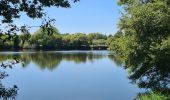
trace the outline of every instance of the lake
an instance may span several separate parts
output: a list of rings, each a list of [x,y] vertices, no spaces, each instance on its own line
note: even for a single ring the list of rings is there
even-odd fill
[[[128,78],[128,72],[124,69],[118,64],[114,61],[112,52],[106,51],[30,51],[32,52],[24,51],[20,52],[0,52],[0,62],[9,63],[12,59],[16,59],[22,62],[14,65],[12,69],[7,67],[6,69],[0,68],[4,71],[10,75],[1,80],[1,84],[2,84],[7,88],[14,86],[12,85],[17,85],[18,89],[16,100],[133,100],[142,90],[138,88],[135,84],[131,84]]]

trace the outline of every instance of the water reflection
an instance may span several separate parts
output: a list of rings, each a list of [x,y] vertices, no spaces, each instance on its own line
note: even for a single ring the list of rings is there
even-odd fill
[[[48,69],[46,70],[52,71],[58,68],[61,63],[61,62],[65,61],[69,62],[73,62],[77,64],[83,64],[89,62],[93,63],[94,62],[97,60],[104,58],[108,58],[119,66],[124,66],[125,69],[126,67],[126,63],[124,62],[122,57],[111,53],[105,52],[59,52],[12,52],[14,53],[3,54],[5,53],[0,53],[0,63],[13,60],[15,59],[15,63],[16,62],[20,61],[22,65],[23,69],[24,68],[30,67],[28,66],[33,63],[34,64],[40,69],[43,70]],[[130,79],[132,83],[137,84],[140,88],[144,88],[150,90],[165,92],[167,92],[166,93],[170,91],[170,69],[168,66],[170,65],[168,65],[164,67],[157,67],[155,66],[151,67],[141,64],[140,67],[135,67],[133,70],[133,72],[129,73],[129,79]],[[13,98],[17,95],[17,86],[15,86],[12,88],[7,89],[1,82],[0,85],[0,97],[4,97],[7,98],[7,96]],[[1,76],[3,76],[4,75],[0,73],[0,79],[2,80]],[[146,65],[148,64],[146,63],[145,63]]]
[[[153,60],[145,59],[141,61],[139,56],[135,56],[137,57],[134,59],[130,59],[126,60],[120,55],[114,54],[114,56],[109,57],[114,60],[119,66],[124,66],[124,68],[129,70],[129,78],[133,84],[137,84],[139,88],[143,88],[147,90],[146,93],[139,93],[139,95],[145,95],[153,92],[157,92],[162,94],[165,95],[169,95],[170,93],[170,66],[169,58],[164,58],[162,59],[158,58],[154,58],[158,60],[153,62],[151,61]]]
[[[89,61],[93,62],[94,60],[101,59],[107,56],[107,54],[105,55],[99,53],[95,54],[96,53],[89,52],[79,53],[81,52],[73,53],[64,53],[64,54],[61,52],[55,52],[57,53],[51,52],[36,52],[32,53],[16,53],[8,55],[1,55],[0,58],[0,62],[3,62],[9,60],[17,59],[21,61],[23,63],[23,67],[27,67],[30,63],[31,62],[32,62],[37,65],[40,69],[44,69],[53,70],[56,68],[57,68],[61,61],[72,61],[78,64],[80,63],[84,63],[88,61]]]
[[[117,55],[113,53],[112,52],[109,56],[108,54],[108,58],[112,60],[113,62],[117,64],[117,66],[121,66],[120,67],[124,66],[124,63],[121,56]]]
[[[27,68],[32,63],[36,65],[36,67],[38,67],[43,70],[46,69],[51,71],[57,68],[62,61],[66,61],[73,62],[77,64],[85,63],[88,61],[92,62],[92,64],[95,60],[105,58],[103,57],[107,57],[107,53],[102,54],[104,53],[85,52],[73,52],[75,53],[69,52],[10,52],[12,53],[8,52],[10,53],[0,53],[0,64],[1,68],[0,75],[0,98],[5,99],[3,100],[11,99],[9,98],[15,99],[17,95],[18,91],[18,88],[15,84],[12,88],[7,88],[3,85],[1,80],[2,80],[9,75],[4,72],[1,71],[5,68],[11,68],[17,64],[19,63],[21,64],[23,68]]]

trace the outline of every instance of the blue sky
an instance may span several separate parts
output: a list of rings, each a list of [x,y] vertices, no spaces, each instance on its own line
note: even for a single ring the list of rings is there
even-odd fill
[[[118,5],[117,4],[117,0],[80,0],[80,2],[73,4],[72,3],[72,7],[68,9],[64,8],[46,8],[45,10],[50,18],[52,18],[56,19],[55,25],[59,30],[62,33],[75,33],[80,32],[84,33],[101,32],[101,33],[109,35],[110,34],[114,34],[117,30],[117,24],[119,19],[120,13],[120,9]],[[32,26],[40,25],[41,23],[41,21],[39,20],[35,20],[29,19],[26,15],[22,14],[22,17],[14,22],[20,25],[26,24]],[[32,32],[36,31],[38,29],[36,28],[32,28],[31,31]]]

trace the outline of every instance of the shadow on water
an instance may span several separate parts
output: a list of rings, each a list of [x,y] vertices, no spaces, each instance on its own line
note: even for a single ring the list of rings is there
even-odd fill
[[[168,100],[170,99],[169,95],[170,93],[170,69],[169,64],[170,66],[169,57],[168,59],[166,58],[161,59],[159,58],[154,58],[158,60],[157,61],[156,63],[154,62],[153,64],[152,60],[147,60],[139,61],[140,57],[138,55],[137,57],[139,58],[134,59],[130,59],[126,60],[122,57],[121,56],[121,55],[114,54],[111,56],[108,57],[113,60],[118,66],[123,66],[123,68],[127,69],[129,73],[129,76],[128,76],[131,81],[132,84],[135,84],[140,88],[146,89],[146,92],[144,93],[139,93],[137,97],[135,98],[137,98],[142,95],[148,95],[153,92],[162,94],[167,96]]]

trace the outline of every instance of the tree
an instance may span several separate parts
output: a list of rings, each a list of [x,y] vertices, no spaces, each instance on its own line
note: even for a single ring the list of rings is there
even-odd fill
[[[8,23],[12,22],[14,18],[19,18],[21,12],[25,12],[30,18],[42,18],[44,13],[43,10],[46,7],[52,7],[50,6],[60,7],[69,8],[70,6],[70,4],[68,0],[1,0],[0,3],[1,8],[0,9],[1,11],[0,16],[4,17],[3,18],[2,22],[4,23]],[[80,1],[78,0],[72,0],[75,2]]]
[[[20,18],[22,12],[26,13],[27,16],[34,19],[37,18],[41,18],[45,17],[44,8],[49,7],[60,7],[67,8],[71,7],[70,2],[69,0],[1,0],[0,3],[0,11],[1,11],[0,15],[2,18],[1,23],[7,23],[10,28],[10,29],[5,32],[1,28],[1,32],[0,33],[4,33],[8,34],[15,33],[17,31],[19,31],[18,27],[16,25],[12,24],[14,19],[16,19]],[[42,27],[44,27],[48,28],[53,20],[45,20],[45,23],[42,24]],[[71,0],[74,2],[80,1],[78,0]]]
[[[78,33],[74,34],[72,38],[74,42],[72,43],[76,46],[88,45],[88,39],[86,35],[87,34],[81,33]]]
[[[12,39],[13,43],[13,48],[18,49],[19,47],[20,39],[19,41],[19,36],[18,35],[14,35]]]
[[[38,30],[31,36],[30,41],[30,45],[36,45],[36,48],[47,48],[45,49],[52,48],[56,48],[56,47],[61,45],[61,37],[59,32],[57,28],[53,27],[52,26],[51,31],[54,33],[50,34],[47,33],[49,33],[48,30],[48,29],[43,30],[43,28],[41,28]]]
[[[102,34],[103,33],[90,33],[88,36],[89,43],[90,45],[94,45],[94,43],[92,43],[99,39],[101,39],[106,40],[107,38],[107,36]]]
[[[17,18],[20,18],[22,12],[26,13],[27,16],[31,18],[42,18],[46,15],[45,14],[43,11],[44,8],[53,6],[56,7],[60,7],[69,8],[70,6],[70,2],[67,0],[0,0],[0,15],[2,19],[1,22],[4,26],[7,22],[7,26],[10,28],[7,30],[0,29],[0,46],[5,44],[8,40],[9,41],[13,40],[13,44],[15,48],[18,47],[19,42],[18,39],[19,38],[18,35],[15,35],[17,31],[19,31],[20,30],[17,26],[13,24],[13,20]],[[18,88],[14,84],[14,87],[9,89],[4,87],[0,82],[0,98],[4,99],[5,100],[10,98],[15,99],[15,96],[16,98]],[[51,20],[46,21],[40,26],[44,29],[48,29],[48,32],[51,31],[51,23],[53,20],[49,19]],[[1,73],[1,70],[0,73],[0,79],[1,79],[6,76],[5,72]],[[21,27],[21,32],[25,32],[26,29],[27,31],[26,27]],[[1,64],[0,65],[1,67],[5,67],[7,66],[3,63]],[[23,36],[22,42],[25,43],[25,36]],[[6,64],[10,67],[13,65],[11,64]],[[76,2],[79,0],[74,0],[72,1]],[[15,34],[11,36],[12,33],[14,33]],[[2,36],[1,36],[2,34],[7,34]],[[1,23],[0,25],[2,25]]]
[[[25,34],[23,33],[20,35],[19,36],[21,40],[21,47],[23,48],[25,43],[26,41],[27,43],[31,36],[30,34]]]
[[[117,55],[121,56],[124,67],[129,69],[129,74],[130,74],[129,78],[133,81],[131,82],[137,83],[139,87],[144,88],[149,88],[152,90],[164,92],[166,91],[170,91],[168,84],[170,81],[170,50],[169,42],[170,40],[170,5],[170,1],[168,0],[120,0],[119,4],[123,7],[124,11],[119,23],[119,32],[115,35],[113,41],[112,39],[111,47],[115,52]]]

